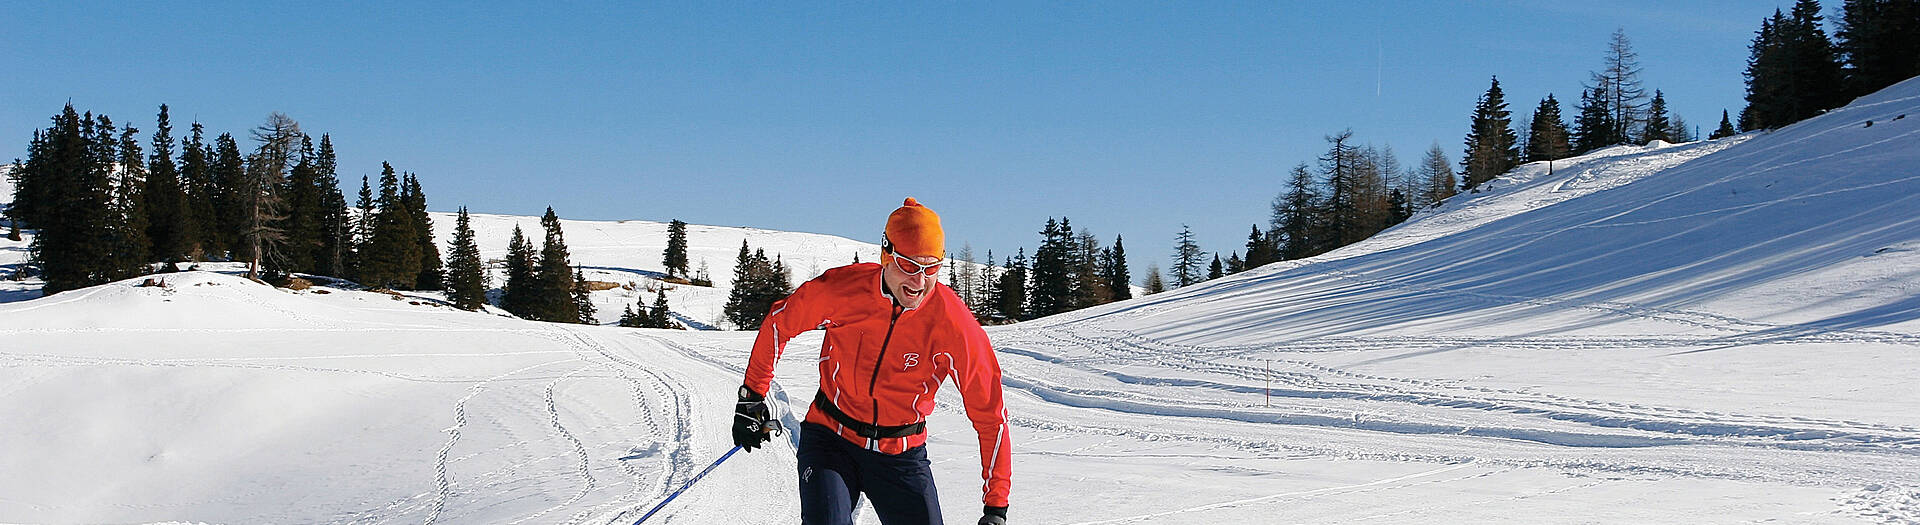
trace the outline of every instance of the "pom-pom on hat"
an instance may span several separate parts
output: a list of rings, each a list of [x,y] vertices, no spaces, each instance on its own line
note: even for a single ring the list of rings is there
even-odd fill
[[[909,196],[903,204],[889,215],[884,233],[889,249],[894,253],[907,256],[928,256],[944,258],[944,234],[938,215]]]

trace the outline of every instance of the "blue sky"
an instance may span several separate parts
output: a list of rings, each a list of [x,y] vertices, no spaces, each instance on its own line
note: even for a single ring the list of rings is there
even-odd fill
[[[551,204],[563,218],[662,220],[818,232],[877,242],[885,214],[910,194],[944,215],[951,251],[970,243],[981,258],[1034,247],[1046,218],[1064,216],[1108,242],[1124,234],[1136,278],[1152,262],[1166,269],[1175,233],[1189,223],[1206,251],[1239,251],[1251,224],[1263,223],[1290,167],[1320,155],[1325,136],[1351,127],[1360,141],[1390,147],[1410,166],[1436,141],[1457,163],[1472,104],[1497,74],[1517,119],[1553,92],[1569,117],[1613,30],[1624,29],[1640,56],[1645,86],[1664,90],[1677,115],[1709,132],[1723,109],[1739,110],[1747,43],[1761,18],[1791,2],[1725,2],[1207,2],[638,4],[602,3],[543,6],[489,2],[296,8],[269,2],[184,7],[170,3],[10,2],[0,28],[0,159],[22,157],[30,136],[67,102],[150,132],[158,104],[170,103],[178,137],[192,119],[241,137],[273,110],[295,117],[310,134],[333,133],[344,179],[377,174],[382,160],[419,175],[433,209],[535,215]]]

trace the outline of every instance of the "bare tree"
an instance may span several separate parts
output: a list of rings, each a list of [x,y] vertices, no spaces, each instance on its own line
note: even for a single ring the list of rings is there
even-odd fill
[[[1592,73],[1592,87],[1605,87],[1606,103],[1616,126],[1616,137],[1626,138],[1638,135],[1634,132],[1644,124],[1648,102],[1648,95],[1642,86],[1640,79],[1641,68],[1623,29],[1617,29],[1612,35],[1604,61],[1602,70]]]
[[[247,173],[241,193],[249,210],[246,229],[242,233],[242,241],[249,249],[249,278],[258,279],[263,262],[272,262],[279,254],[279,249],[286,241],[286,234],[278,225],[286,218],[282,209],[284,203],[280,194],[295,146],[304,137],[298,123],[286,115],[274,111],[267,117],[266,122],[252,130],[252,137],[260,144],[255,152],[249,156],[246,167]]]

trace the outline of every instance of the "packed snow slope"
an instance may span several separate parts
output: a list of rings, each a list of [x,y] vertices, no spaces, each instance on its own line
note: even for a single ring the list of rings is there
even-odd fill
[[[1612,148],[1547,166],[1534,163],[1372,239],[1310,260],[1281,263],[1177,291],[991,330],[1004,371],[1014,435],[1014,523],[1836,523],[1920,521],[1920,275],[1920,115],[1920,88],[1913,79],[1787,129],[1703,143]],[[293,293],[220,273],[191,272],[127,281],[0,306],[0,522],[631,523],[729,448],[730,405],[753,333],[669,331],[539,323],[444,308],[429,295],[398,296],[322,286]],[[791,443],[732,457],[647,523],[793,523],[798,513]],[[978,451],[952,389],[942,389],[928,444],[948,523],[971,523],[979,513]],[[663,245],[644,238],[567,222],[567,239],[578,264],[645,276]],[[776,396],[801,409],[815,387],[817,334],[805,334],[778,367]],[[691,235],[718,280],[744,236]],[[495,258],[514,222],[533,234],[533,218],[475,218]],[[785,250],[785,260],[852,261],[825,242]]]

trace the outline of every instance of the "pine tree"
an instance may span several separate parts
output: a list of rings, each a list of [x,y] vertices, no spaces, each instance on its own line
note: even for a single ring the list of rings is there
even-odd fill
[[[1161,293],[1167,290],[1166,284],[1161,276],[1161,272],[1156,263],[1150,263],[1143,285],[1146,295],[1152,295]]]
[[[1112,294],[1112,300],[1117,301],[1128,300],[1132,298],[1130,270],[1129,272],[1122,236],[1117,235],[1114,245],[1105,252],[1107,261],[1105,265],[1106,283]]]
[[[1613,125],[1608,134],[1615,139],[1605,145],[1623,143],[1645,124],[1647,99],[1639,77],[1641,70],[1637,62],[1637,54],[1632,49],[1623,29],[1617,29],[1611,37],[1602,70],[1591,73],[1593,85],[1605,94],[1604,105],[1610,112],[1608,121]]]
[[[402,202],[417,231],[419,248],[421,256],[418,275],[415,280],[417,289],[442,289],[443,271],[439,251],[433,239],[433,224],[427,209],[427,201],[417,177],[410,173],[405,176]]]
[[[487,277],[466,207],[461,206],[457,217],[454,238],[450,241],[447,268],[446,291],[449,299],[455,307],[471,311],[478,310],[486,303]]]
[[[1183,230],[1176,238],[1176,250],[1174,254],[1175,265],[1173,271],[1173,279],[1176,287],[1184,287],[1202,281],[1201,270],[1202,266],[1201,259],[1203,253],[1193,238],[1190,227],[1183,224]]]
[[[1206,279],[1209,280],[1217,279],[1226,275],[1224,264],[1216,252],[1209,268],[1208,274]]]
[[[1663,93],[1657,89],[1647,112],[1647,118],[1643,133],[1639,142],[1645,144],[1656,140],[1670,143],[1675,142],[1668,115],[1666,104]]]
[[[1451,161],[1447,159],[1441,146],[1436,142],[1422,159],[1418,172],[1426,183],[1422,195],[1424,208],[1435,208],[1443,204],[1445,200],[1455,195],[1456,180]]]
[[[1567,157],[1571,149],[1568,129],[1561,115],[1561,111],[1558,101],[1550,94],[1541,101],[1533,116],[1530,126],[1530,139],[1527,150],[1526,160],[1530,162],[1558,160]]]
[[[1504,101],[1504,95],[1495,76],[1489,89],[1481,96],[1471,120],[1470,132],[1465,140],[1466,152],[1462,162],[1465,178],[1463,190],[1470,190],[1506,172],[1518,163],[1519,154],[1516,145],[1517,138],[1510,127],[1510,114]],[[1339,245],[1351,244],[1359,239],[1340,238]]]
[[[586,280],[582,271],[575,268],[572,285],[569,289],[573,312],[577,316],[569,322],[593,325],[598,324],[597,318],[597,309],[591,300],[591,289],[589,284]]]
[[[1727,111],[1723,109],[1723,115],[1719,125],[1713,133],[1707,139],[1714,140],[1735,135],[1738,133],[1729,119],[1729,115]]]
[[[1835,22],[1835,48],[1848,66],[1849,84],[1853,95],[1865,95],[1912,77],[1920,76],[1920,23],[1920,0],[1844,0],[1840,16]]]
[[[687,238],[687,223],[674,219],[668,225],[668,241],[663,256],[663,264],[669,276],[689,277]]]
[[[1229,256],[1226,262],[1226,274],[1235,274],[1243,272],[1248,269],[1240,254],[1236,251]]]
[[[516,225],[508,247],[505,262],[505,282],[503,286],[500,306],[509,312],[524,318],[532,318],[534,303],[533,294],[535,293],[534,276],[535,255],[531,244],[520,228]]]
[[[555,322],[578,322],[582,317],[573,293],[574,279],[569,253],[557,215],[549,205],[541,221],[546,236],[538,261],[535,265],[534,279],[533,310],[535,320]]]
[[[401,200],[399,180],[390,164],[383,162],[379,194],[375,204],[378,210],[372,218],[373,227],[362,257],[362,284],[379,288],[394,289],[413,289],[420,272],[421,255],[418,242],[419,234],[410,214]]]
[[[147,184],[145,190],[149,223],[147,235],[152,244],[151,258],[169,263],[185,260],[189,255],[192,224],[189,209],[188,194],[183,186],[180,173],[173,160],[174,148],[167,104],[161,104],[157,119],[157,126],[152,138],[152,152],[147,163]]]

